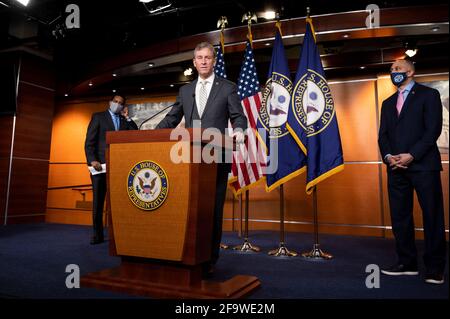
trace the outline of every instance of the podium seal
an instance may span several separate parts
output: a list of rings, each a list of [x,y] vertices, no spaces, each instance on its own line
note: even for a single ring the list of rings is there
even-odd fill
[[[165,201],[168,195],[169,183],[167,175],[162,167],[154,161],[142,161],[135,164],[130,171],[127,178],[127,193],[132,203],[137,207],[143,210],[150,211],[158,209]]]

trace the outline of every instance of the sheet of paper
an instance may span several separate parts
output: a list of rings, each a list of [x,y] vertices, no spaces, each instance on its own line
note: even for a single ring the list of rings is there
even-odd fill
[[[102,170],[100,171],[95,170],[95,168],[91,166],[88,166],[89,172],[90,170],[91,175],[95,175],[99,174],[106,173],[106,164],[101,164]]]

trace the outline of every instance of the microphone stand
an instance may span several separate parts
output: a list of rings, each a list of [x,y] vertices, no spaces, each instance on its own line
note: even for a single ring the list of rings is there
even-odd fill
[[[154,118],[168,109],[172,107],[178,103],[177,101],[176,103],[175,103],[164,108],[156,113],[150,117],[146,119],[139,125],[138,130],[140,130],[143,125],[144,124]]]

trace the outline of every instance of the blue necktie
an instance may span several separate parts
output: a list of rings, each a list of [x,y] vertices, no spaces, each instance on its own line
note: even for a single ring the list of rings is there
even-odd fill
[[[114,115],[114,120],[115,130],[118,131],[120,127],[120,119],[118,115]]]

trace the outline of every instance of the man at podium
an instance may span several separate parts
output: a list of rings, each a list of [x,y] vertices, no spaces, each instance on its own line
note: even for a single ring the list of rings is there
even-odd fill
[[[198,73],[198,78],[192,82],[181,87],[178,94],[177,100],[171,110],[157,126],[156,129],[175,128],[184,116],[186,128],[194,127],[194,122],[200,121],[202,129],[215,128],[224,133],[230,120],[234,130],[233,137],[237,143],[244,143],[244,131],[247,127],[247,119],[244,115],[235,83],[214,75],[215,52],[211,43],[203,42],[195,46],[193,63]],[[223,208],[225,200],[228,174],[231,168],[231,163],[219,163],[217,167],[216,196],[214,210],[214,216],[211,259],[211,263],[204,266],[204,271],[208,273],[212,272],[214,264],[218,261],[222,231]]]

